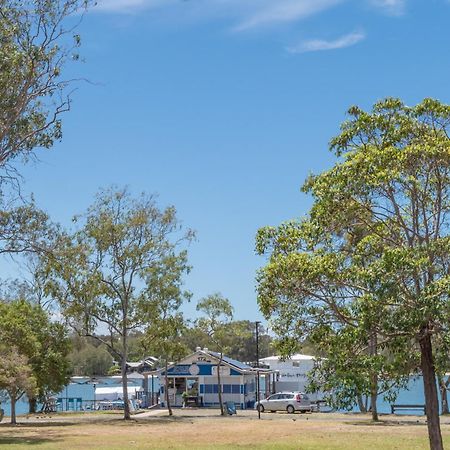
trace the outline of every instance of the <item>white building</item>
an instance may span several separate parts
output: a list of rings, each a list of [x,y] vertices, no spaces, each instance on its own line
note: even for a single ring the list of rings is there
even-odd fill
[[[294,354],[288,359],[282,360],[280,356],[271,356],[260,360],[261,365],[269,367],[271,371],[275,371],[277,374],[275,385],[275,391],[298,391],[305,392],[308,384],[308,374],[314,367],[316,360],[315,356],[299,354]],[[311,396],[313,400],[317,399],[318,394],[316,393]]]

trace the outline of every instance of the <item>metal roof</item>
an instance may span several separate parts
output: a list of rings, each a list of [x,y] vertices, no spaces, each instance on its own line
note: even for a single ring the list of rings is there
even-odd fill
[[[228,364],[234,366],[239,369],[242,370],[252,370],[254,369],[250,366],[237,360],[230,358],[226,356],[222,356],[222,360]],[[220,353],[208,350],[208,351],[203,350],[204,353],[207,353],[214,357],[218,359],[220,359]]]
[[[318,358],[317,357],[309,355],[299,354],[294,354],[285,360],[289,361],[293,361],[310,360],[315,360]],[[262,358],[259,360],[263,362],[276,361],[282,361],[282,357],[280,356],[274,355],[276,356],[265,357],[267,358]]]

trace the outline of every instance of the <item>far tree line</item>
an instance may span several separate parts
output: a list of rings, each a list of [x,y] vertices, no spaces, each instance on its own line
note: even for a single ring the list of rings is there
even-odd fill
[[[70,367],[70,373],[74,376],[84,376],[93,377],[115,375],[120,374],[120,369],[114,357],[102,343],[95,339],[72,334],[68,336],[71,343],[71,350],[68,356]],[[235,320],[223,326],[225,338],[226,356],[246,363],[256,364],[255,322],[244,320]],[[205,331],[190,323],[181,333],[181,337],[184,347],[180,353],[181,358],[195,352],[197,347],[215,349]],[[129,361],[141,361],[147,357],[152,356],[151,350],[145,342],[145,334],[137,333],[129,337]],[[273,351],[272,344],[272,338],[260,325],[259,340],[259,350],[261,358],[271,355]],[[108,337],[102,336],[103,340]],[[155,367],[159,367],[157,362]]]

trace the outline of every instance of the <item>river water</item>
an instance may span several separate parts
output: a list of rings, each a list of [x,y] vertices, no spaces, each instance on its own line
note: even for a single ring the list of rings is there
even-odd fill
[[[94,385],[86,382],[87,379],[71,383],[54,397],[67,399],[74,398],[81,399],[85,402],[89,402],[93,400],[95,396],[94,391]],[[423,382],[422,377],[411,378],[406,389],[402,389],[399,393],[395,403],[400,404],[424,404]],[[104,379],[95,385],[96,388],[105,387],[121,387],[119,379]],[[25,397],[18,401],[16,408],[18,414],[26,414],[28,411],[28,403]],[[379,397],[378,406],[379,413],[391,413],[390,403],[385,401]],[[5,411],[6,416],[10,414],[10,405],[8,401],[2,402],[1,406]],[[412,411],[403,411],[404,414],[409,414],[424,415],[419,411],[416,410]],[[70,409],[75,407],[66,400],[64,400],[65,404],[65,409]],[[155,393],[159,388],[158,379],[154,379],[154,387]],[[138,387],[143,385],[138,381],[130,384]],[[353,411],[357,411],[356,407]]]
[[[94,395],[98,388],[106,387],[119,388],[121,387],[120,377],[100,379],[95,385],[87,378],[81,378],[78,380],[69,384],[60,392],[53,397],[62,398],[63,409],[66,410],[80,409],[80,403],[77,403],[78,398],[82,400],[81,405],[90,405],[93,401],[95,397],[97,401],[101,400],[98,394]],[[18,415],[27,413],[29,408],[27,399],[24,397],[17,402],[16,407],[16,412]],[[5,410],[5,415],[10,415],[10,403],[7,401],[1,401],[1,408]],[[128,386],[138,388],[142,386],[142,382],[139,380],[129,380]],[[155,377],[154,384],[155,391],[159,390],[159,385]]]

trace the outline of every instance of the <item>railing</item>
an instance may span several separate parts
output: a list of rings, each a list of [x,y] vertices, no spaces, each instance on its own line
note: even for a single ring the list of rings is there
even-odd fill
[[[397,410],[409,411],[416,410],[423,410],[424,415],[426,412],[426,408],[425,404],[391,404],[391,414],[395,414],[396,409]]]
[[[124,404],[123,400],[116,400],[112,401],[106,400],[90,400],[79,398],[58,398],[55,402],[48,404],[46,412],[65,412],[69,411],[78,412],[86,412],[112,410],[124,410]],[[132,410],[139,409],[139,403],[131,399],[130,404]]]

